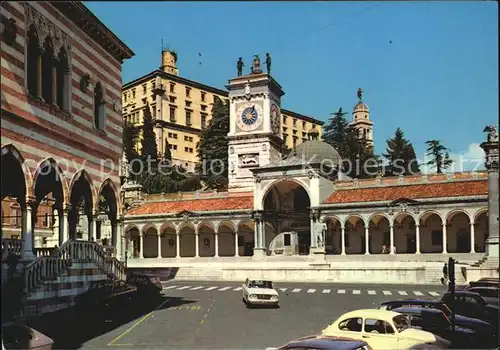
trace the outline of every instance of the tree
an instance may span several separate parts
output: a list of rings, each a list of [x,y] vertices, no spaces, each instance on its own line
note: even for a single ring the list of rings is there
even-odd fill
[[[389,161],[389,164],[387,173],[391,175],[401,175],[414,174],[420,172],[414,149],[411,143],[404,136],[403,131],[399,128],[397,128],[394,137],[387,140],[386,153],[382,155]]]
[[[343,111],[341,106],[338,111],[332,114],[332,117],[328,121],[324,127],[323,137],[323,141],[329,144],[335,148],[343,159],[349,158],[349,148],[347,144],[347,136],[349,132],[350,128],[348,121],[345,117],[347,113]]]
[[[139,130],[132,123],[125,121],[123,128],[122,135],[124,151],[126,159],[128,163],[133,176],[140,171],[140,166],[139,162],[132,160],[138,159],[139,155],[135,148],[137,144],[139,137]]]
[[[228,181],[228,144],[227,135],[229,131],[229,103],[218,98],[215,98],[211,112],[212,116],[209,125],[201,132],[200,140],[197,145],[197,151],[199,162],[196,167],[196,171],[200,176],[200,180],[204,182],[207,188],[214,189],[221,189],[227,187]]]
[[[156,135],[154,131],[154,127],[152,115],[150,109],[148,102],[144,110],[144,115],[142,129],[141,152],[141,157],[144,163],[151,159],[152,168],[156,168],[158,163],[158,152],[156,140]],[[146,164],[143,165],[146,166]]]
[[[432,158],[425,164],[432,166],[436,168],[436,173],[440,174],[444,172],[442,171],[450,167],[453,162],[449,156],[449,149],[443,145],[441,143],[439,140],[430,140],[425,142],[428,147],[426,151],[426,156]]]
[[[166,140],[165,138],[165,145],[163,157],[163,160],[169,163],[173,162],[172,161],[172,157],[171,152],[170,145],[167,138]]]
[[[348,126],[345,136],[345,148],[346,156],[342,158],[349,163],[344,162],[342,170],[350,177],[355,178],[365,178],[372,177],[377,173],[378,167],[375,156],[374,156],[372,147],[368,147],[366,137],[364,136],[360,137],[358,132],[355,128]]]

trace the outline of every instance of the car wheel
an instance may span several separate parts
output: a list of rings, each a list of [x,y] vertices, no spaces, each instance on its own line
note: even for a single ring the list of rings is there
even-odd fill
[[[252,309],[253,307],[254,306],[250,303],[246,302],[246,305],[247,309]]]

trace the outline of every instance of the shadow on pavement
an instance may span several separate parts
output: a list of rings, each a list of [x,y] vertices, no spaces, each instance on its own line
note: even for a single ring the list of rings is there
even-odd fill
[[[186,304],[194,303],[197,301],[180,298],[161,295],[157,297],[139,300],[135,298],[123,303],[104,309],[98,311],[94,310],[83,310],[73,307],[59,311],[43,315],[35,319],[27,320],[26,324],[53,339],[54,342],[53,349],[80,349],[85,342],[105,334],[133,321],[137,321],[142,317],[155,310],[162,310]],[[107,339],[106,343],[99,347],[104,347],[113,339]]]

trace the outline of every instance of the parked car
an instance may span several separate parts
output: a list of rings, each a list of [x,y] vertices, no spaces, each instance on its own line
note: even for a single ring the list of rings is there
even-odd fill
[[[383,302],[379,307],[379,309],[386,310],[393,310],[402,307],[411,307],[432,308],[440,310],[450,319],[452,313],[449,307],[444,303],[438,300],[418,300],[412,299],[410,300],[399,300]],[[469,317],[456,313],[455,316],[455,324],[458,326],[474,330],[479,333],[489,335],[487,334],[497,333],[497,330],[488,322],[475,318]]]
[[[499,288],[499,283],[498,279],[486,278],[475,281],[471,281],[466,288],[466,289],[474,287],[494,287]]]
[[[451,344],[448,340],[423,330],[412,328],[407,316],[396,312],[376,309],[362,309],[349,312],[341,316],[329,326],[322,331],[322,335],[346,337],[366,341],[372,349],[406,349],[418,347],[425,348],[433,346],[440,348],[449,348]]]
[[[477,293],[485,300],[487,304],[499,306],[499,299],[500,295],[498,287],[469,287],[466,291]]]
[[[141,296],[148,295],[146,296],[155,295],[159,295],[163,288],[160,279],[158,275],[152,274],[134,274],[127,276],[127,284],[134,285],[137,289],[138,294]]]
[[[252,307],[254,305],[269,305],[277,307],[279,306],[279,295],[274,287],[272,282],[267,280],[251,280],[247,278],[245,282],[242,287],[242,300],[248,307]]]
[[[454,308],[455,313],[466,316],[479,319],[488,322],[496,329],[498,325],[498,306],[490,305],[482,298],[480,294],[468,291],[469,290],[464,290],[460,291],[455,291],[455,297],[452,301],[452,296],[450,292],[446,292],[442,297],[441,301]]]
[[[281,350],[292,349],[299,350],[314,349],[321,350],[325,349],[332,350],[372,350],[366,341],[343,337],[333,337],[317,335],[313,335],[300,338],[287,343],[277,348],[270,347],[265,350]]]
[[[2,350],[19,349],[28,350],[32,349],[43,350],[52,350],[54,342],[52,339],[38,331],[24,324],[10,323],[2,324]]]
[[[407,315],[410,321],[411,326],[430,332],[450,341],[453,348],[476,348],[474,341],[479,341],[482,339],[477,339],[476,332],[470,329],[457,326],[453,327],[451,320],[447,317],[443,311],[432,308],[410,307],[403,307],[392,310],[392,311]],[[490,344],[485,344],[486,346]]]
[[[124,281],[117,281],[105,280],[92,283],[88,290],[86,292],[79,295],[75,298],[75,303],[77,307],[88,311],[96,310],[102,310],[106,308],[117,306],[126,302],[130,301],[137,291],[137,287],[129,285]]]

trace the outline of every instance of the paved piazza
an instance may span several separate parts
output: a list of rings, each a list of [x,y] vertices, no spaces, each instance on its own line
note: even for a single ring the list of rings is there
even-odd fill
[[[268,347],[280,345],[285,342],[301,336],[317,333],[343,313],[358,308],[366,308],[377,307],[381,301],[403,298],[439,298],[445,287],[440,286],[382,285],[312,284],[276,284],[277,289],[280,293],[281,303],[279,309],[247,309],[241,299],[241,284],[235,283],[174,281],[164,283],[163,297],[159,300],[145,301],[146,305],[135,305],[126,310],[122,309],[112,315],[100,316],[94,315],[90,318],[76,315],[60,316],[50,321],[44,319],[44,329],[50,323],[53,330],[48,330],[47,334],[56,340],[55,348],[63,349],[145,348],[152,349],[264,349]]]

